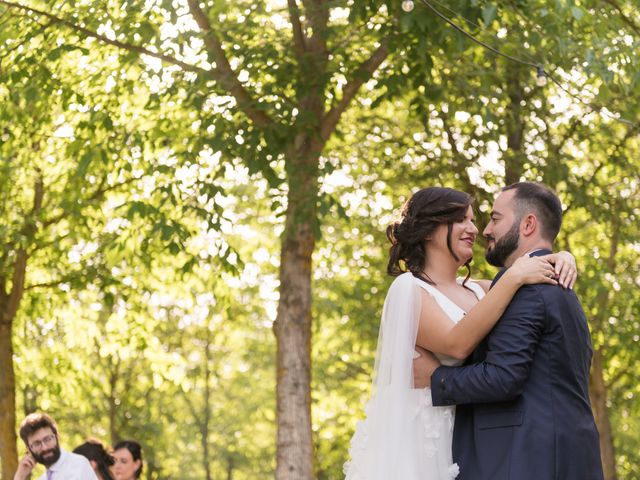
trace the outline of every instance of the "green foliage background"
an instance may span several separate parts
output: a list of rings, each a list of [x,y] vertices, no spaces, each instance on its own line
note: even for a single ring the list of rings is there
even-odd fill
[[[507,54],[540,63],[579,100],[553,83],[536,87],[534,70],[496,56],[449,28],[419,1],[412,13],[403,13],[397,1],[336,1],[328,7],[333,15],[327,35],[330,76],[303,85],[292,53],[286,7],[282,2],[215,2],[203,4],[244,84],[256,93],[258,108],[279,120],[272,130],[259,130],[239,109],[220,81],[206,73],[212,61],[182,2],[78,2],[36,1],[19,4],[0,1],[0,276],[4,288],[12,287],[12,269],[21,249],[29,251],[25,293],[13,327],[18,419],[35,410],[46,410],[59,422],[64,446],[71,449],[89,435],[110,443],[133,437],[144,445],[147,478],[272,479],[275,466],[275,340],[271,331],[278,299],[279,244],[286,207],[284,144],[310,121],[293,101],[306,87],[320,88],[330,102],[340,99],[345,82],[378,42],[389,41],[390,55],[355,98],[321,154],[318,242],[313,260],[313,425],[317,479],[340,479],[349,441],[366,400],[378,332],[378,321],[387,285],[385,228],[414,189],[445,184],[474,194],[481,223],[499,186],[516,179],[544,181],[557,190],[567,210],[559,245],[575,254],[581,272],[576,288],[588,314],[595,346],[601,357],[619,478],[639,478],[639,273],[640,155],[638,98],[640,94],[638,1],[457,1],[434,5],[476,36]],[[190,62],[192,69],[136,52],[134,45]],[[474,276],[488,278],[495,273],[482,261],[482,245],[477,245]],[[60,18],[100,35],[100,39],[60,22]],[[41,208],[32,206],[39,188],[44,192]]]

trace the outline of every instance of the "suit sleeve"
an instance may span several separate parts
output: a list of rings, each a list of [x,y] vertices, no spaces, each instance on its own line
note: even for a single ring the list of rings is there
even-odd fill
[[[538,285],[529,285],[519,289],[506,311],[487,338],[487,353],[484,361],[458,367],[442,366],[436,369],[431,378],[431,390],[433,405],[438,406],[473,403],[498,402],[512,400],[520,394],[528,377],[536,349],[544,330],[545,306]]]

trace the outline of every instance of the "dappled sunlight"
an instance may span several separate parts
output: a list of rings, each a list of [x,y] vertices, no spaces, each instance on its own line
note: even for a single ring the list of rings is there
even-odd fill
[[[13,466],[23,448],[14,433],[23,411],[47,410],[58,420],[65,449],[94,434],[107,442],[132,437],[144,443],[145,478],[194,480],[208,478],[301,480],[342,478],[350,440],[370,388],[381,311],[389,283],[387,228],[414,191],[439,184],[471,193],[484,221],[506,179],[543,181],[558,191],[565,215],[556,247],[573,252],[580,270],[574,291],[584,305],[593,343],[592,401],[604,442],[617,452],[606,461],[621,479],[638,477],[639,383],[635,366],[640,360],[638,242],[640,146],[638,139],[638,29],[634,2],[545,5],[439,5],[451,23],[435,15],[423,1],[402,9],[402,2],[202,1],[0,1],[0,116],[4,120],[0,133],[0,328],[0,347],[3,372],[15,371],[15,384],[7,374],[0,378],[0,402],[18,407],[0,411],[0,464]],[[473,275],[490,271],[477,260]]]

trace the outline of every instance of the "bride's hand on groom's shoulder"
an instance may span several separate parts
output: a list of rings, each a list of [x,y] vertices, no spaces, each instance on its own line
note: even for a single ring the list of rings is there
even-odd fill
[[[419,389],[430,387],[431,383],[431,377],[433,373],[441,364],[434,354],[423,348],[417,345],[416,344],[415,350],[418,355],[413,360],[413,378],[414,388]]]
[[[559,284],[565,288],[572,289],[577,279],[577,266],[575,258],[569,251],[561,251],[556,253],[551,254],[540,257],[547,260],[553,264],[556,278],[557,278]]]

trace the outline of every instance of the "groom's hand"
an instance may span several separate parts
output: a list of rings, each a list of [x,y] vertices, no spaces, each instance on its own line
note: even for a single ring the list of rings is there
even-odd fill
[[[420,389],[430,387],[431,383],[431,377],[433,373],[440,365],[440,363],[436,357],[430,352],[416,345],[415,350],[420,355],[413,359],[413,374],[414,388]]]

